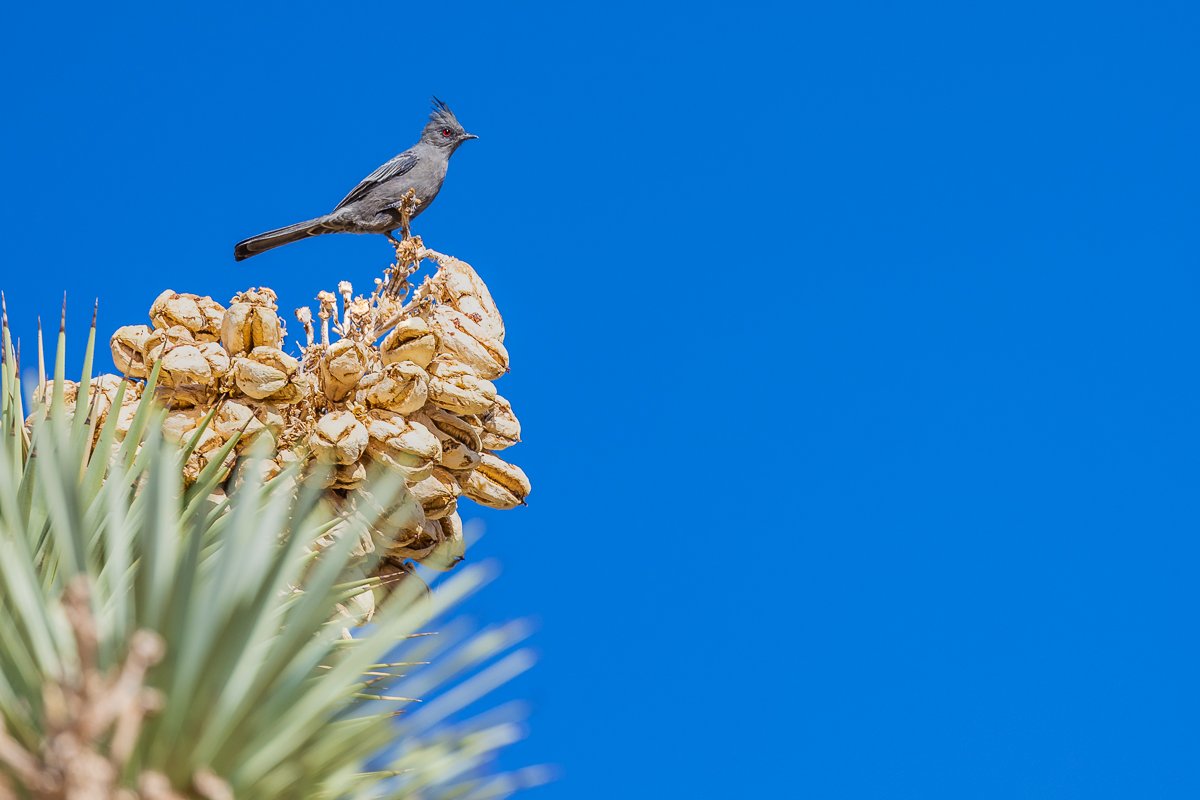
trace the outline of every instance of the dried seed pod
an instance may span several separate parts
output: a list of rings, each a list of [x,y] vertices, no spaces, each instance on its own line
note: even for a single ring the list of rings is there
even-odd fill
[[[309,444],[316,458],[324,462],[342,465],[350,465],[358,462],[365,451],[369,440],[367,428],[349,411],[340,410],[327,413],[318,420],[309,437]]]
[[[232,372],[235,384],[241,392],[251,398],[285,404],[298,402],[307,395],[309,388],[307,377],[300,371],[300,365],[297,359],[275,348],[263,346],[254,348],[247,356],[236,358],[233,363]]]
[[[329,478],[328,483],[329,488],[336,490],[357,490],[365,484],[367,477],[366,466],[360,461],[350,464],[338,464]]]
[[[465,541],[462,522],[459,514],[455,513],[434,521],[441,524],[441,541],[434,551],[427,555],[422,562],[423,566],[443,571],[451,569],[463,560],[465,556]]]
[[[503,320],[486,284],[473,268],[465,262],[451,257],[439,259],[439,268],[432,280],[433,293],[439,301],[452,307],[477,323],[486,334],[493,339],[503,342],[505,332]]]
[[[166,290],[157,297],[150,309],[150,317],[155,329],[165,329],[180,325],[191,331],[198,342],[213,342],[218,340],[225,309],[210,297],[203,297],[193,294],[177,293],[171,290]]]
[[[452,355],[458,360],[472,368],[480,377],[488,380],[500,377],[508,370],[509,356],[504,346],[499,340],[485,332],[473,319],[449,306],[435,305],[425,312],[426,317],[437,333],[439,341],[439,352]]]
[[[471,499],[482,505],[499,509],[509,509],[525,504],[525,500],[532,488],[526,475],[519,467],[504,461],[490,453],[482,453],[480,466],[467,475],[462,483],[463,493]]]
[[[163,350],[158,387],[158,393],[168,407],[177,408],[201,405],[209,399],[216,379],[204,354],[197,345],[185,344]]]
[[[81,410],[86,416],[88,422],[95,425],[95,435],[99,437],[99,430],[105,421],[122,383],[126,385],[123,403],[136,402],[140,394],[140,384],[130,382],[121,376],[109,374],[103,374],[90,379],[86,401],[79,397],[80,384],[74,381],[63,381],[63,403],[67,419],[73,419],[75,414]],[[33,394],[35,406],[27,421],[32,422],[37,418],[44,418],[53,399],[55,381],[50,380],[35,389]]]
[[[217,454],[224,443],[223,439],[209,424],[200,432],[198,440],[183,469],[183,476],[187,484],[193,482]],[[165,417],[162,426],[164,438],[182,445],[189,444],[196,434],[207,413],[204,409],[185,409],[172,412]],[[226,471],[233,466],[234,456],[230,452],[223,466]]]
[[[414,422],[425,426],[438,438],[442,448],[441,465],[452,470],[464,471],[473,469],[479,465],[482,446],[478,431],[467,421],[455,415],[434,406],[427,406],[422,413],[413,417]]]
[[[146,378],[149,371],[145,357],[145,347],[152,331],[147,325],[130,325],[118,328],[109,341],[115,367],[127,376],[135,378]]]
[[[243,445],[265,430],[266,426],[256,417],[252,408],[244,402],[227,398],[218,408],[212,423],[215,431],[227,441],[235,435],[241,434],[241,441]]]
[[[441,467],[434,467],[431,476],[411,485],[410,490],[421,504],[426,518],[430,520],[440,519],[455,512],[458,497],[461,493],[461,488],[453,474]]]
[[[370,438],[367,450],[374,458],[391,467],[403,471],[412,482],[431,476],[433,466],[441,458],[441,447],[439,441],[426,427],[414,423],[397,413],[382,409],[375,409],[369,412],[367,426]]]
[[[379,497],[367,487],[348,494],[344,502],[346,507],[366,523],[379,550],[389,553],[393,547],[402,546],[420,536],[424,530],[425,517],[420,504],[412,494],[403,488],[394,495],[387,504],[382,503]]]
[[[374,407],[387,409],[404,414],[409,414],[423,407],[428,397],[428,376],[424,369],[409,360],[385,365],[380,371],[369,374],[360,382],[358,396],[360,400]]]
[[[229,355],[219,343],[214,340],[198,344],[198,348],[208,363],[212,374],[215,381],[229,372],[231,364]]]
[[[237,469],[233,476],[234,488],[239,489],[248,482],[254,484],[264,484],[282,474],[283,468],[278,459],[242,459],[238,464]]]
[[[225,349],[232,355],[240,355],[259,347],[279,348],[283,339],[282,326],[275,310],[273,292],[269,296],[253,292],[248,292],[237,296],[225,312],[221,323],[220,338]]]
[[[168,387],[207,387],[214,381],[211,367],[203,352],[195,345],[180,345],[165,351],[163,355],[159,381],[161,385]]]
[[[469,366],[443,354],[437,357],[428,367],[429,381],[429,401],[435,405],[457,414],[482,414],[489,410],[495,401],[496,393],[494,385],[489,381],[477,376]]]
[[[145,364],[151,366],[157,361],[162,358],[165,353],[174,348],[182,346],[191,346],[196,344],[195,338],[190,330],[182,326],[174,326],[166,329],[155,329],[151,331],[144,344],[143,354]]]
[[[448,568],[461,559],[463,536],[461,519],[456,512],[439,519],[426,521],[419,536],[404,545],[391,548],[386,552],[389,557],[401,559],[408,558],[419,560],[437,568]]]
[[[324,354],[319,362],[320,366],[321,385],[326,397],[333,401],[342,401],[354,391],[361,377],[367,372],[369,364],[369,352],[364,346],[352,340],[343,338],[333,343]]]
[[[389,364],[409,361],[423,368],[428,366],[435,356],[438,348],[438,339],[436,333],[426,320],[414,317],[402,320],[383,340],[378,347],[384,364]]]
[[[497,395],[494,406],[479,418],[482,429],[482,443],[484,448],[494,451],[509,447],[519,442],[521,430],[519,421],[515,415],[508,400],[501,396]]]

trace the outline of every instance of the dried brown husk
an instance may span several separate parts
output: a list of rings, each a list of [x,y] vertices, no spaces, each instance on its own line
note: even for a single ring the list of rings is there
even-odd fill
[[[143,356],[145,364],[151,366],[167,352],[177,347],[196,344],[196,339],[190,330],[182,326],[174,326],[166,329],[155,329],[151,331],[144,344]]]
[[[319,362],[320,368],[321,386],[327,398],[335,402],[344,400],[355,390],[360,380],[370,367],[370,354],[367,348],[354,340],[342,338],[333,343],[323,355]]]
[[[118,328],[110,340],[110,348],[115,366],[124,374],[133,378],[146,378],[149,371],[145,357],[146,344],[151,334],[151,328],[145,325],[129,325]]]
[[[248,355],[234,359],[232,373],[235,385],[246,396],[259,400],[269,400],[282,404],[296,403],[305,398],[309,389],[308,378],[300,371],[300,361],[276,348],[263,346],[254,348]]]
[[[465,495],[476,502],[492,508],[509,509],[525,504],[526,499],[531,490],[530,482],[524,472],[517,466],[504,461],[491,453],[483,453],[478,467],[467,475],[461,483]]]
[[[441,447],[439,441],[425,426],[416,424],[398,413],[382,409],[374,409],[369,412],[366,422],[370,438],[367,450],[373,458],[390,467],[402,471],[412,481],[422,480],[432,474],[433,467],[441,458]]]
[[[429,365],[429,401],[436,406],[457,414],[482,414],[489,410],[495,402],[496,394],[495,386],[489,381],[479,377],[469,366],[449,356],[440,355]]]
[[[191,331],[198,342],[212,342],[218,340],[225,309],[210,297],[201,297],[195,294],[177,293],[171,290],[166,290],[158,296],[151,306],[150,317],[155,328],[160,329],[182,326]]]
[[[340,490],[352,490],[357,489],[365,485],[368,475],[366,465],[360,461],[349,464],[341,464],[335,465],[332,473],[327,478],[328,488]]]
[[[424,369],[409,360],[388,364],[378,371],[365,376],[359,384],[357,397],[363,402],[373,407],[386,409],[405,414],[413,413],[424,406],[428,397],[428,376]]]
[[[212,422],[214,429],[227,440],[236,434],[240,434],[239,447],[244,447],[262,433],[273,436],[284,428],[284,418],[271,406],[242,399],[227,398],[221,403]]]
[[[449,306],[443,305],[433,305],[423,313],[438,335],[440,353],[452,355],[457,360],[469,366],[482,378],[490,380],[501,377],[509,368],[509,356],[502,342],[490,335],[473,319]]]
[[[404,319],[392,329],[380,344],[379,348],[383,364],[390,364],[409,361],[422,368],[427,367],[436,355],[438,348],[438,338],[432,326],[425,320],[418,317]]]
[[[189,408],[172,411],[164,419],[162,426],[164,438],[182,445],[190,444],[199,431],[199,436],[193,449],[184,466],[183,475],[186,483],[194,482],[199,475],[217,455],[225,440],[209,425],[199,429],[208,413],[205,409]],[[229,453],[223,465],[223,469],[226,473],[233,465],[235,458],[234,453]]]
[[[410,492],[402,488],[392,496],[389,502],[384,503],[368,486],[346,494],[342,502],[344,508],[364,521],[377,549],[381,552],[390,552],[393,548],[405,545],[420,536],[424,530],[425,518],[420,503]]]
[[[493,407],[478,418],[482,429],[482,446],[491,451],[501,450],[519,443],[521,431],[520,423],[512,409],[510,402],[502,396],[497,395]]]
[[[441,465],[451,470],[462,471],[474,469],[480,463],[481,441],[478,431],[467,421],[438,407],[430,405],[425,407],[421,413],[413,416],[413,421],[424,426],[437,437],[441,445],[442,454],[440,460]]]
[[[427,520],[420,535],[406,545],[394,547],[387,551],[390,557],[401,559],[409,558],[419,560],[425,565],[446,569],[450,568],[462,558],[464,541],[461,518],[456,512],[439,519]]]
[[[486,284],[474,269],[467,263],[452,257],[445,257],[438,260],[439,268],[432,281],[433,292],[439,301],[455,309],[476,323],[485,334],[496,341],[503,342],[505,333],[503,320]]]
[[[227,351],[233,356],[249,352],[258,347],[279,348],[283,339],[283,331],[274,303],[274,293],[264,289],[248,291],[237,296],[225,312],[221,323],[220,340]]]
[[[429,477],[410,485],[409,489],[421,504],[426,518],[430,520],[436,520],[454,513],[457,506],[457,499],[462,491],[455,476],[449,471],[441,467],[434,467]]]
[[[316,423],[309,437],[308,443],[317,460],[340,465],[352,465],[359,461],[365,452],[369,441],[368,429],[349,410],[336,410],[324,414]]]

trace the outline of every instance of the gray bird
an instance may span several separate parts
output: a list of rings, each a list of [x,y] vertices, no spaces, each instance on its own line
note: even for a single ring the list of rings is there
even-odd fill
[[[393,232],[401,227],[400,204],[409,189],[413,190],[418,201],[413,217],[427,209],[439,192],[446,177],[450,157],[465,140],[479,138],[465,131],[447,105],[435,97],[433,110],[417,144],[396,156],[361,181],[329,214],[248,238],[235,246],[235,259],[239,261],[273,248],[312,236],[330,233],[371,233],[387,235],[394,242]]]

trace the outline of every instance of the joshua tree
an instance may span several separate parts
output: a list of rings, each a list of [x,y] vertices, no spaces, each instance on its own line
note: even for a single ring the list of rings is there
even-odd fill
[[[5,316],[0,397],[0,797],[67,799],[497,797],[540,779],[535,771],[497,775],[490,768],[494,752],[518,735],[519,726],[504,715],[451,724],[446,721],[488,688],[529,666],[522,624],[509,624],[456,640],[427,635],[455,602],[485,581],[487,566],[458,568],[430,591],[417,575],[414,558],[445,570],[461,558],[462,542],[455,506],[460,493],[501,508],[522,503],[529,486],[521,472],[489,452],[517,441],[519,429],[508,405],[470,365],[470,358],[497,359],[496,327],[474,326],[488,338],[447,343],[438,326],[460,323],[455,301],[479,300],[432,282],[406,306],[394,288],[426,253],[407,240],[410,262],[388,274],[370,299],[353,299],[343,286],[344,317],[328,292],[322,294],[323,337],[315,342],[310,316],[298,315],[310,334],[299,359],[286,355],[268,289],[243,294],[227,309],[204,297],[165,292],[152,310],[153,328],[118,330],[112,352],[125,376],[91,376],[94,322],[79,382],[66,381],[62,329],[52,379],[41,374],[28,409]],[[343,338],[329,342],[329,317]],[[461,289],[475,273],[452,275]]]

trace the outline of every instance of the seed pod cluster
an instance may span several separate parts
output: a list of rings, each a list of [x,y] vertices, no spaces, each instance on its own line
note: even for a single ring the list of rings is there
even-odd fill
[[[125,325],[110,338],[113,361],[129,382],[120,413],[131,418],[144,381],[158,364],[157,400],[169,410],[163,434],[195,445],[183,474],[192,482],[234,435],[239,439],[223,470],[257,438],[270,437],[276,452],[270,475],[296,460],[324,476],[328,501],[340,516],[367,520],[389,570],[408,559],[447,569],[463,556],[463,537],[458,502],[465,497],[487,507],[505,509],[524,504],[531,486],[523,471],[497,453],[520,442],[520,422],[495,384],[510,368],[503,321],[484,281],[469,264],[417,246],[407,263],[400,256],[369,297],[355,296],[348,281],[318,295],[316,318],[308,307],[296,311],[306,339],[297,349],[288,347],[274,292],[264,287],[241,292],[225,307],[210,298],[167,290],[152,303],[149,325]],[[367,488],[367,474],[380,469],[398,473],[408,490],[384,508]],[[92,406],[98,416],[108,414],[118,375],[93,380]],[[414,290],[406,282],[422,258],[437,262],[437,270]]]

